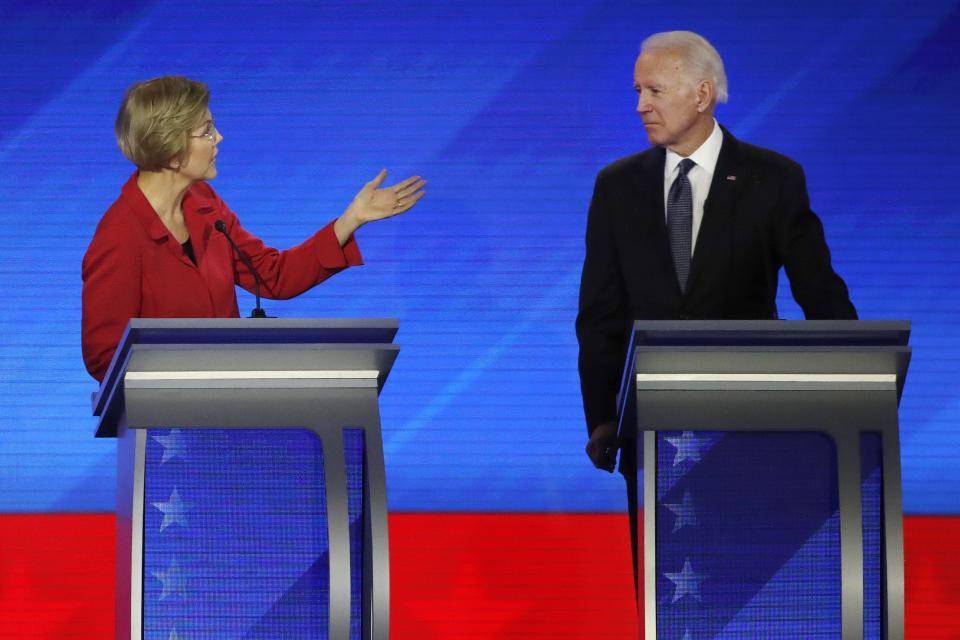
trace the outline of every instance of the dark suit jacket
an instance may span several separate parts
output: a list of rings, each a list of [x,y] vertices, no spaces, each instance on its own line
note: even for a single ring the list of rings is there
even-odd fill
[[[739,141],[725,131],[695,248],[686,293],[681,293],[675,274],[665,220],[664,185],[665,149],[658,147],[619,160],[604,168],[598,175],[588,217],[585,255],[576,328],[580,346],[579,367],[585,415],[589,433],[600,423],[616,420],[616,398],[632,323],[636,319],[769,319],[777,317],[775,301],[779,268],[785,267],[793,295],[808,319],[853,319],[857,317],[843,281],[833,270],[820,219],[811,211],[802,167],[785,156]]]

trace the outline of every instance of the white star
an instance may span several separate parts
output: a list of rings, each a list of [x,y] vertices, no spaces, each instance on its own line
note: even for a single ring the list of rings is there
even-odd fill
[[[664,574],[676,587],[670,604],[675,603],[687,594],[701,602],[700,588],[701,584],[707,577],[707,575],[697,573],[693,570],[689,559],[686,558],[682,571],[678,573],[665,572]]]
[[[167,502],[155,502],[151,504],[165,515],[164,516],[160,528],[161,532],[171,524],[178,523],[182,526],[187,526],[185,515],[193,506],[182,501],[176,488],[174,488]]]
[[[663,505],[673,512],[676,516],[672,532],[675,532],[685,526],[696,526],[697,520],[692,498],[689,491],[685,491],[683,495],[682,502],[677,504],[665,504]]]
[[[701,448],[703,445],[691,431],[685,431],[679,436],[669,436],[665,438],[676,450],[673,466],[677,466],[681,462],[688,459],[698,462],[701,460]]]
[[[185,584],[185,579],[180,573],[175,560],[173,560],[165,572],[156,571],[151,574],[162,583],[162,592],[159,599],[163,600],[171,594],[183,595]]]
[[[168,640],[179,640],[179,637],[176,631],[175,626],[171,631],[169,637],[168,635]]]
[[[171,429],[167,435],[153,435],[152,437],[163,446],[164,450],[162,457],[161,464],[165,463],[174,457],[183,454],[185,450],[185,446],[179,429]]]

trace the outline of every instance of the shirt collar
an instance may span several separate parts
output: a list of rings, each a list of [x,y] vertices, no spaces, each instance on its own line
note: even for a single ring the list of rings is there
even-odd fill
[[[695,162],[697,166],[706,170],[708,174],[712,176],[716,166],[723,140],[722,131],[715,118],[713,130],[706,140],[692,153],[688,157]],[[666,175],[670,177],[676,170],[677,166],[684,157],[671,150],[667,149],[666,153],[665,166]]]

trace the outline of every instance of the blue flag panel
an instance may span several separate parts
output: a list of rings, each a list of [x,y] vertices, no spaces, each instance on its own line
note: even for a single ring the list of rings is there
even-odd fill
[[[225,640],[322,639],[327,637],[330,585],[323,452],[320,440],[308,430],[256,429],[150,429],[147,448],[144,553],[144,630],[146,639],[217,637]],[[364,452],[362,431],[346,429],[345,440],[348,475],[351,550],[362,549]],[[360,638],[362,551],[351,553],[353,638]]]
[[[835,448],[826,435],[803,433],[686,432],[657,435],[657,523],[656,538],[658,639],[681,640],[758,637],[834,639],[840,636],[840,561],[838,499]]]

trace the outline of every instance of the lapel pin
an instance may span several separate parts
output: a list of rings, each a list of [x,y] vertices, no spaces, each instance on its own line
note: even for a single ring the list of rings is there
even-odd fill
[[[729,181],[735,181],[737,178],[737,176],[733,175],[729,175],[725,178]]]

